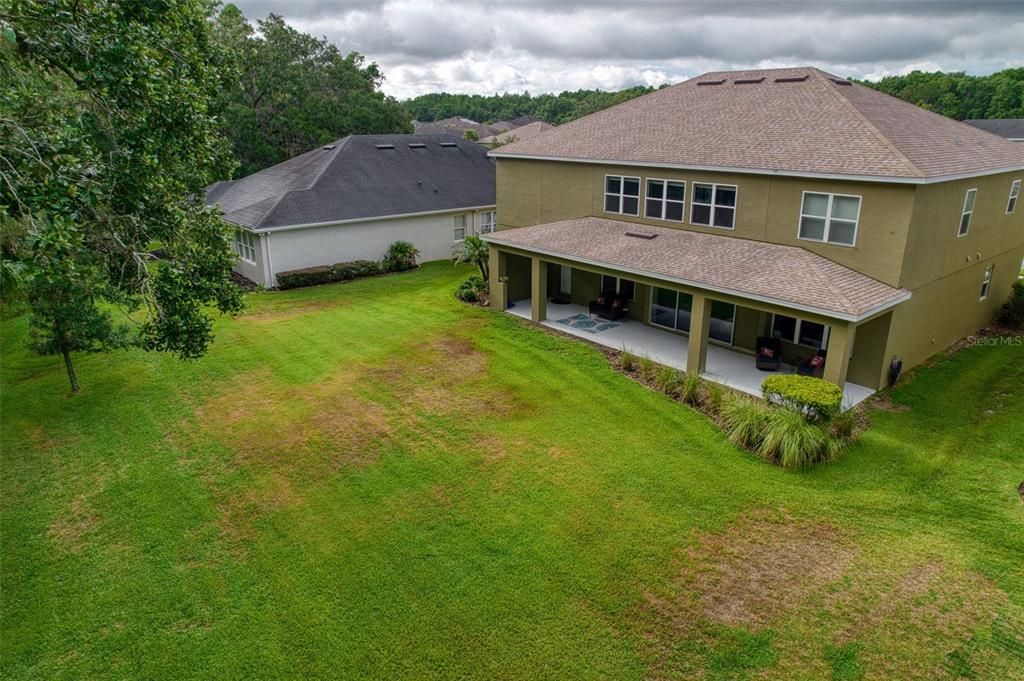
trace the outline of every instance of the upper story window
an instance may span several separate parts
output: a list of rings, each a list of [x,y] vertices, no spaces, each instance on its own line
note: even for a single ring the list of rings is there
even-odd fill
[[[698,225],[704,225],[730,229],[734,228],[737,191],[737,186],[731,185],[694,183],[691,200],[691,216],[690,223]]]
[[[605,212],[639,216],[640,178],[608,175],[605,179]]]
[[[239,258],[247,262],[255,264],[255,252],[252,232],[242,229],[236,229],[234,235],[233,243],[234,249]]]
[[[968,234],[977,192],[976,187],[966,191],[964,203],[958,230],[958,237],[962,237]]]
[[[659,179],[647,179],[647,186],[645,208],[645,217],[655,219],[683,222],[685,213],[684,207],[685,197],[685,182]]]
[[[861,202],[861,196],[809,192],[804,192],[800,217],[798,238],[840,245],[854,246],[855,242]]]
[[[1006,210],[1006,214],[1010,214],[1014,213],[1021,186],[1021,180],[1017,179],[1012,182],[1008,201]]]
[[[454,231],[453,233],[454,241],[462,241],[467,236],[467,225],[466,214],[454,216]]]
[[[495,211],[488,211],[480,214],[480,234],[486,234],[494,231],[496,222],[495,217]]]
[[[994,266],[989,266],[985,271],[981,288],[979,300],[985,300],[989,295]]]

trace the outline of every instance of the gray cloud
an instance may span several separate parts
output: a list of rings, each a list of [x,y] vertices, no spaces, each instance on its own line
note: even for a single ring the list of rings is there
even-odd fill
[[[612,88],[675,81],[710,69],[813,64],[848,76],[877,77],[914,68],[987,72],[1024,63],[1024,3],[987,1],[975,2],[854,0],[842,2],[763,1],[675,2],[608,0],[508,0],[498,5],[462,0],[404,0],[328,2],[321,0],[242,0],[236,2],[251,20],[275,11],[299,29],[330,38],[344,51],[357,50],[384,67],[387,91],[402,97],[437,90],[480,92],[528,90],[535,92],[590,87]]]

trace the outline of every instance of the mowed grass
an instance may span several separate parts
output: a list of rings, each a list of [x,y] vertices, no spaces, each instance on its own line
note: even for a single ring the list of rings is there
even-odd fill
[[[450,293],[468,271],[437,262],[411,273],[285,293],[254,293],[245,315],[217,323],[217,341],[203,360],[190,363],[138,351],[76,357],[83,393],[70,397],[60,358],[39,358],[25,351],[25,319],[2,322],[2,633],[0,667],[3,678],[401,678],[1024,679],[1024,506],[1016,490],[1024,475],[1024,346],[977,346],[934,362],[896,392],[857,446],[834,464],[794,474],[765,464],[731,446],[705,418],[624,378],[592,346],[546,333],[517,319],[457,303]]]

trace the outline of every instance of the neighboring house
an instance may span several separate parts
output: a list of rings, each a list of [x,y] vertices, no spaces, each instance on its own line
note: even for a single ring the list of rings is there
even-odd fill
[[[481,138],[478,142],[483,145],[490,147],[497,146],[517,141],[529,139],[554,127],[550,124],[540,121],[535,121],[522,126],[510,129],[492,136]]]
[[[414,122],[414,133],[419,134],[450,134],[462,138],[466,130],[473,130],[479,138],[491,136],[499,132],[497,128],[462,117],[455,116],[428,123],[420,122]]]
[[[965,120],[964,123],[1010,140],[1016,142],[1024,142],[1024,119],[977,119]]]
[[[1019,193],[1024,172],[1024,147],[811,67],[787,69],[708,73],[490,152],[497,162],[497,231],[484,237],[491,245],[491,300],[495,307],[569,330],[573,319],[547,316],[581,312],[604,291],[606,305],[618,298],[626,314],[621,327],[588,328],[583,335],[616,347],[635,341],[634,349],[754,393],[764,373],[752,371],[759,336],[780,338],[783,359],[791,368],[821,350],[826,351],[822,377],[847,388],[847,399],[857,400],[884,385],[894,357],[910,368],[990,322],[1006,299],[1024,258],[1024,210]]]
[[[511,120],[505,121],[498,121],[489,126],[499,132],[506,132],[516,128],[520,128],[534,123],[545,122],[540,119],[527,115],[523,115]]]
[[[393,241],[409,241],[419,249],[421,262],[450,258],[453,246],[467,235],[490,231],[494,226],[495,164],[478,144],[449,135],[353,135],[235,181],[217,182],[207,189],[206,204],[219,206],[226,221],[237,226],[233,245],[240,259],[235,271],[263,286],[276,287],[276,273],[314,266],[363,259],[379,260]]]

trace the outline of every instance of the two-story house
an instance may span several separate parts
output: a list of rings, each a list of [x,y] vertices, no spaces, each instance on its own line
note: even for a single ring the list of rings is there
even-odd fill
[[[846,388],[851,403],[884,385],[893,359],[910,368],[988,323],[1005,301],[1024,260],[1024,208],[1018,206],[1024,169],[1024,147],[814,68],[787,69],[708,73],[490,152],[497,161],[497,230],[490,235],[492,305],[609,345],[629,349],[755,393],[763,375],[754,369],[753,351],[758,337],[780,338],[784,360],[790,368],[825,350],[824,378]],[[626,303],[626,317],[612,324],[573,323],[595,298],[611,290]]]

